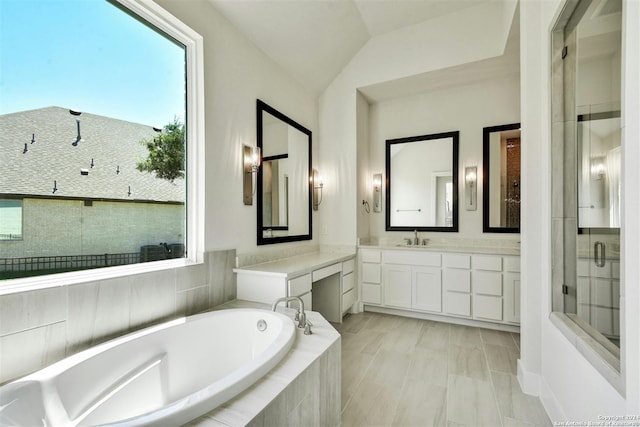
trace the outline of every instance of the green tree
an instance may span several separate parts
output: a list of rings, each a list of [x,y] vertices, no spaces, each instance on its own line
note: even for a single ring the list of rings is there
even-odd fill
[[[185,169],[185,126],[175,117],[173,122],[166,125],[158,136],[149,140],[145,139],[139,142],[148,148],[148,156],[146,160],[137,163],[136,169],[143,172],[154,173],[157,178],[164,179],[172,182],[176,179],[184,177]]]

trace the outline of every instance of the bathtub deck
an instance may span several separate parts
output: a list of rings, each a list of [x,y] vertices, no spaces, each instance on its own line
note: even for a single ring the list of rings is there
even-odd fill
[[[240,395],[218,408],[187,424],[187,426],[212,427],[212,426],[313,425],[340,426],[341,398],[340,373],[341,369],[341,335],[319,313],[308,311],[307,318],[312,324],[313,335],[304,335],[302,329],[296,330],[296,342],[285,358],[261,380]],[[270,306],[263,304],[239,300],[234,300],[215,309],[242,308],[259,308],[269,310]],[[294,310],[280,307],[277,309],[293,318]]]

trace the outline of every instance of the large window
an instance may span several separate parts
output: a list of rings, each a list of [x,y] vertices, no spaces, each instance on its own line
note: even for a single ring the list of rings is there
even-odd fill
[[[51,1],[47,0],[2,0],[0,17],[0,60],[3,76],[0,100],[0,168],[3,172],[0,182],[0,280],[63,272],[195,257],[200,249],[195,231],[200,221],[197,207],[188,204],[198,193],[196,151],[202,139],[201,111],[197,111],[202,72],[197,66],[202,46],[200,37],[157,6],[124,0]]]

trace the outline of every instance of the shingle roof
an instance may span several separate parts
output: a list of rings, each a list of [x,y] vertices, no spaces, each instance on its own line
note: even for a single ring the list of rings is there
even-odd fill
[[[147,158],[147,148],[138,141],[158,136],[155,130],[149,126],[87,113],[76,116],[71,114],[69,109],[58,107],[48,107],[34,110],[0,115],[0,194],[15,194],[57,197],[76,197],[98,199],[173,201],[185,202],[184,179],[178,179],[173,183],[156,178],[153,174],[136,171],[136,163]],[[80,120],[81,141],[76,146],[72,145],[78,135],[76,118]],[[87,175],[80,174],[82,169],[89,170]],[[53,192],[55,180],[57,191]]]

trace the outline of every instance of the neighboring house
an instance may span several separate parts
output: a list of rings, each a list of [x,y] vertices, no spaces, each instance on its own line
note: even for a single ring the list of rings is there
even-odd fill
[[[0,115],[0,259],[12,258],[141,253],[141,247],[163,243],[183,245],[185,229],[185,184],[183,178],[172,182],[156,178],[153,174],[137,171],[136,164],[147,157],[147,148],[139,141],[151,139],[160,135],[153,127],[86,113],[77,114],[68,109],[57,107],[49,107],[34,110]]]

